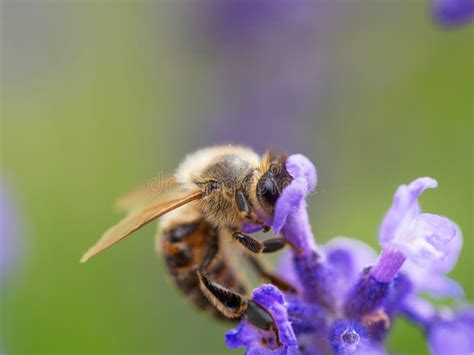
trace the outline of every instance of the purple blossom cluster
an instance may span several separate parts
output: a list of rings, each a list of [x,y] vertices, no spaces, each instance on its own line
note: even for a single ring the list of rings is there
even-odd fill
[[[288,151],[307,149],[314,140],[308,136],[308,127],[314,124],[314,118],[317,114],[318,102],[327,94],[335,69],[331,67],[332,58],[328,57],[325,43],[337,42],[337,32],[341,31],[340,24],[346,20],[344,14],[353,10],[349,3],[312,0],[205,0],[191,3],[191,16],[186,19],[192,38],[191,43],[204,43],[205,51],[212,63],[212,74],[207,78],[212,100],[210,105],[206,104],[202,114],[208,123],[201,135],[212,141],[218,136],[220,141],[245,143],[262,151],[276,142]],[[474,0],[426,0],[426,8],[431,14],[432,20],[444,28],[458,28],[474,20]],[[324,125],[323,120],[318,120],[317,125]],[[261,134],[271,130],[271,135]]]
[[[206,0],[192,3],[193,10],[190,22],[196,24],[191,29],[194,35],[193,42],[204,40],[212,62],[212,73],[207,84],[211,90],[212,104],[207,106],[202,115],[206,120],[204,136],[211,140],[219,139],[224,142],[235,142],[250,145],[262,152],[275,142],[288,151],[305,149],[309,140],[300,138],[307,136],[307,128],[311,121],[315,103],[319,99],[324,87],[323,58],[318,46],[321,39],[320,29],[328,30],[328,11],[325,2],[310,0]],[[261,134],[271,130],[271,135]]]
[[[474,19],[474,0],[435,0],[433,7],[433,16],[437,23],[441,25],[446,27],[453,28],[461,26],[470,22]]]
[[[472,354],[474,350],[474,308],[464,303],[462,287],[447,276],[456,263],[462,244],[462,235],[457,225],[447,218],[421,211],[418,200],[424,190],[437,187],[437,181],[427,177],[419,178],[407,185],[401,185],[396,192],[391,206],[382,221],[379,233],[379,241],[382,250],[378,257],[374,250],[363,242],[348,238],[338,237],[321,246],[316,245],[308,218],[305,199],[316,186],[317,180],[316,169],[308,159],[301,155],[292,155],[287,159],[286,167],[293,180],[283,191],[277,202],[272,226],[276,234],[281,233],[292,246],[279,265],[280,275],[297,288],[297,293],[282,292],[273,285],[265,284],[254,290],[252,299],[267,309],[273,316],[278,332],[268,331],[257,328],[244,319],[225,335],[228,348],[246,347],[246,354],[385,354],[384,343],[396,317],[403,316],[412,321],[421,328],[426,335],[429,348],[432,354]],[[426,294],[434,298],[451,298],[454,308],[436,307],[421,295]]]

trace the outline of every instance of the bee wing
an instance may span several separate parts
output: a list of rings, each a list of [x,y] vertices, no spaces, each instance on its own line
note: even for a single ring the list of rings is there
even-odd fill
[[[132,211],[170,197],[176,194],[179,190],[179,186],[175,180],[174,175],[171,174],[164,177],[157,177],[150,179],[147,185],[138,187],[119,199],[116,203],[116,207],[120,210],[125,211]]]
[[[143,226],[163,215],[179,207],[202,197],[202,191],[196,191],[182,197],[153,204],[145,208],[135,211],[131,213],[117,224],[106,231],[96,244],[91,247],[83,256],[81,259],[82,264],[94,256],[108,248],[126,237]]]

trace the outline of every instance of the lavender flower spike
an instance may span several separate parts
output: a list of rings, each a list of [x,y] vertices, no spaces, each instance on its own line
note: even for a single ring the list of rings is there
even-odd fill
[[[381,282],[389,282],[398,272],[407,258],[416,263],[427,265],[434,260],[441,260],[448,256],[451,248],[450,244],[456,236],[456,225],[448,219],[434,214],[421,213],[418,198],[425,189],[437,187],[437,182],[431,178],[425,177],[416,179],[408,185],[401,185],[395,194],[392,206],[387,213],[381,225],[380,230],[379,240],[384,249],[372,271],[372,275]]]
[[[252,325],[244,318],[238,327],[228,332],[226,342],[231,349],[246,346],[246,354],[355,355],[381,355],[386,353],[384,344],[396,317],[404,315],[423,330],[433,355],[466,354],[473,353],[474,314],[471,307],[457,310],[437,310],[433,304],[420,297],[419,291],[435,291],[439,295],[456,295],[453,284],[462,292],[461,287],[445,276],[456,263],[462,244],[461,232],[455,224],[446,218],[421,212],[417,200],[425,189],[437,187],[436,181],[430,178],[420,178],[408,185],[401,185],[396,193],[392,206],[384,218],[380,231],[380,241],[384,249],[377,260],[373,250],[362,242],[340,237],[316,249],[306,211],[305,198],[316,185],[316,169],[303,155],[289,156],[286,167],[293,180],[282,192],[277,202],[273,224],[276,232],[282,231],[286,239],[293,245],[280,265],[279,274],[296,288],[296,292],[288,291],[284,294],[272,285],[263,285],[254,291],[253,300],[264,307],[272,315],[278,335],[272,330],[264,331]],[[420,269],[419,263],[426,264]],[[427,280],[432,281],[431,288]]]
[[[322,259],[316,249],[316,244],[312,233],[305,202],[306,197],[313,191],[317,183],[317,176],[316,169],[309,159],[302,155],[296,154],[288,157],[285,166],[287,171],[292,178],[291,183],[283,189],[276,204],[272,226],[277,235],[281,230],[283,235],[295,252],[293,259],[294,268],[301,282],[305,299],[319,305],[327,305],[331,302],[329,296],[332,291],[328,280],[329,272],[322,263]]]

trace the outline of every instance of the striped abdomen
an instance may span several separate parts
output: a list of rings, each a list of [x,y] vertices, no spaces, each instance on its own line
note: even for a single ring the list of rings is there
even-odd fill
[[[196,273],[200,268],[213,246],[218,248],[217,254],[204,272],[208,278],[217,281],[232,290],[245,296],[246,290],[237,270],[233,267],[219,242],[218,232],[202,219],[181,221],[178,217],[167,221],[161,229],[162,249],[167,267],[176,285],[190,301],[200,308],[221,319],[227,319],[208,299],[200,289],[198,277]]]

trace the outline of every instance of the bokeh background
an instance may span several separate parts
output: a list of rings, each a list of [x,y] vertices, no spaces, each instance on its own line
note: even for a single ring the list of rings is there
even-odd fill
[[[0,350],[10,354],[228,354],[223,341],[227,327],[195,311],[173,287],[152,245],[156,226],[147,226],[134,237],[87,264],[79,265],[80,256],[120,215],[111,207],[117,197],[162,171],[172,171],[187,152],[212,144],[228,142],[250,144],[261,152],[267,146],[308,155],[317,165],[319,176],[318,194],[311,196],[310,211],[315,235],[319,244],[338,234],[360,238],[377,248],[377,229],[398,185],[426,175],[437,178],[441,187],[422,196],[423,209],[448,216],[460,225],[466,242],[452,277],[465,287],[467,300],[473,300],[472,158],[473,112],[473,27],[446,28],[434,21],[428,0],[331,2],[287,1],[266,2],[234,1],[61,1],[1,2],[1,125]],[[422,333],[411,325],[399,320],[389,341],[389,351],[406,354],[426,354]]]

